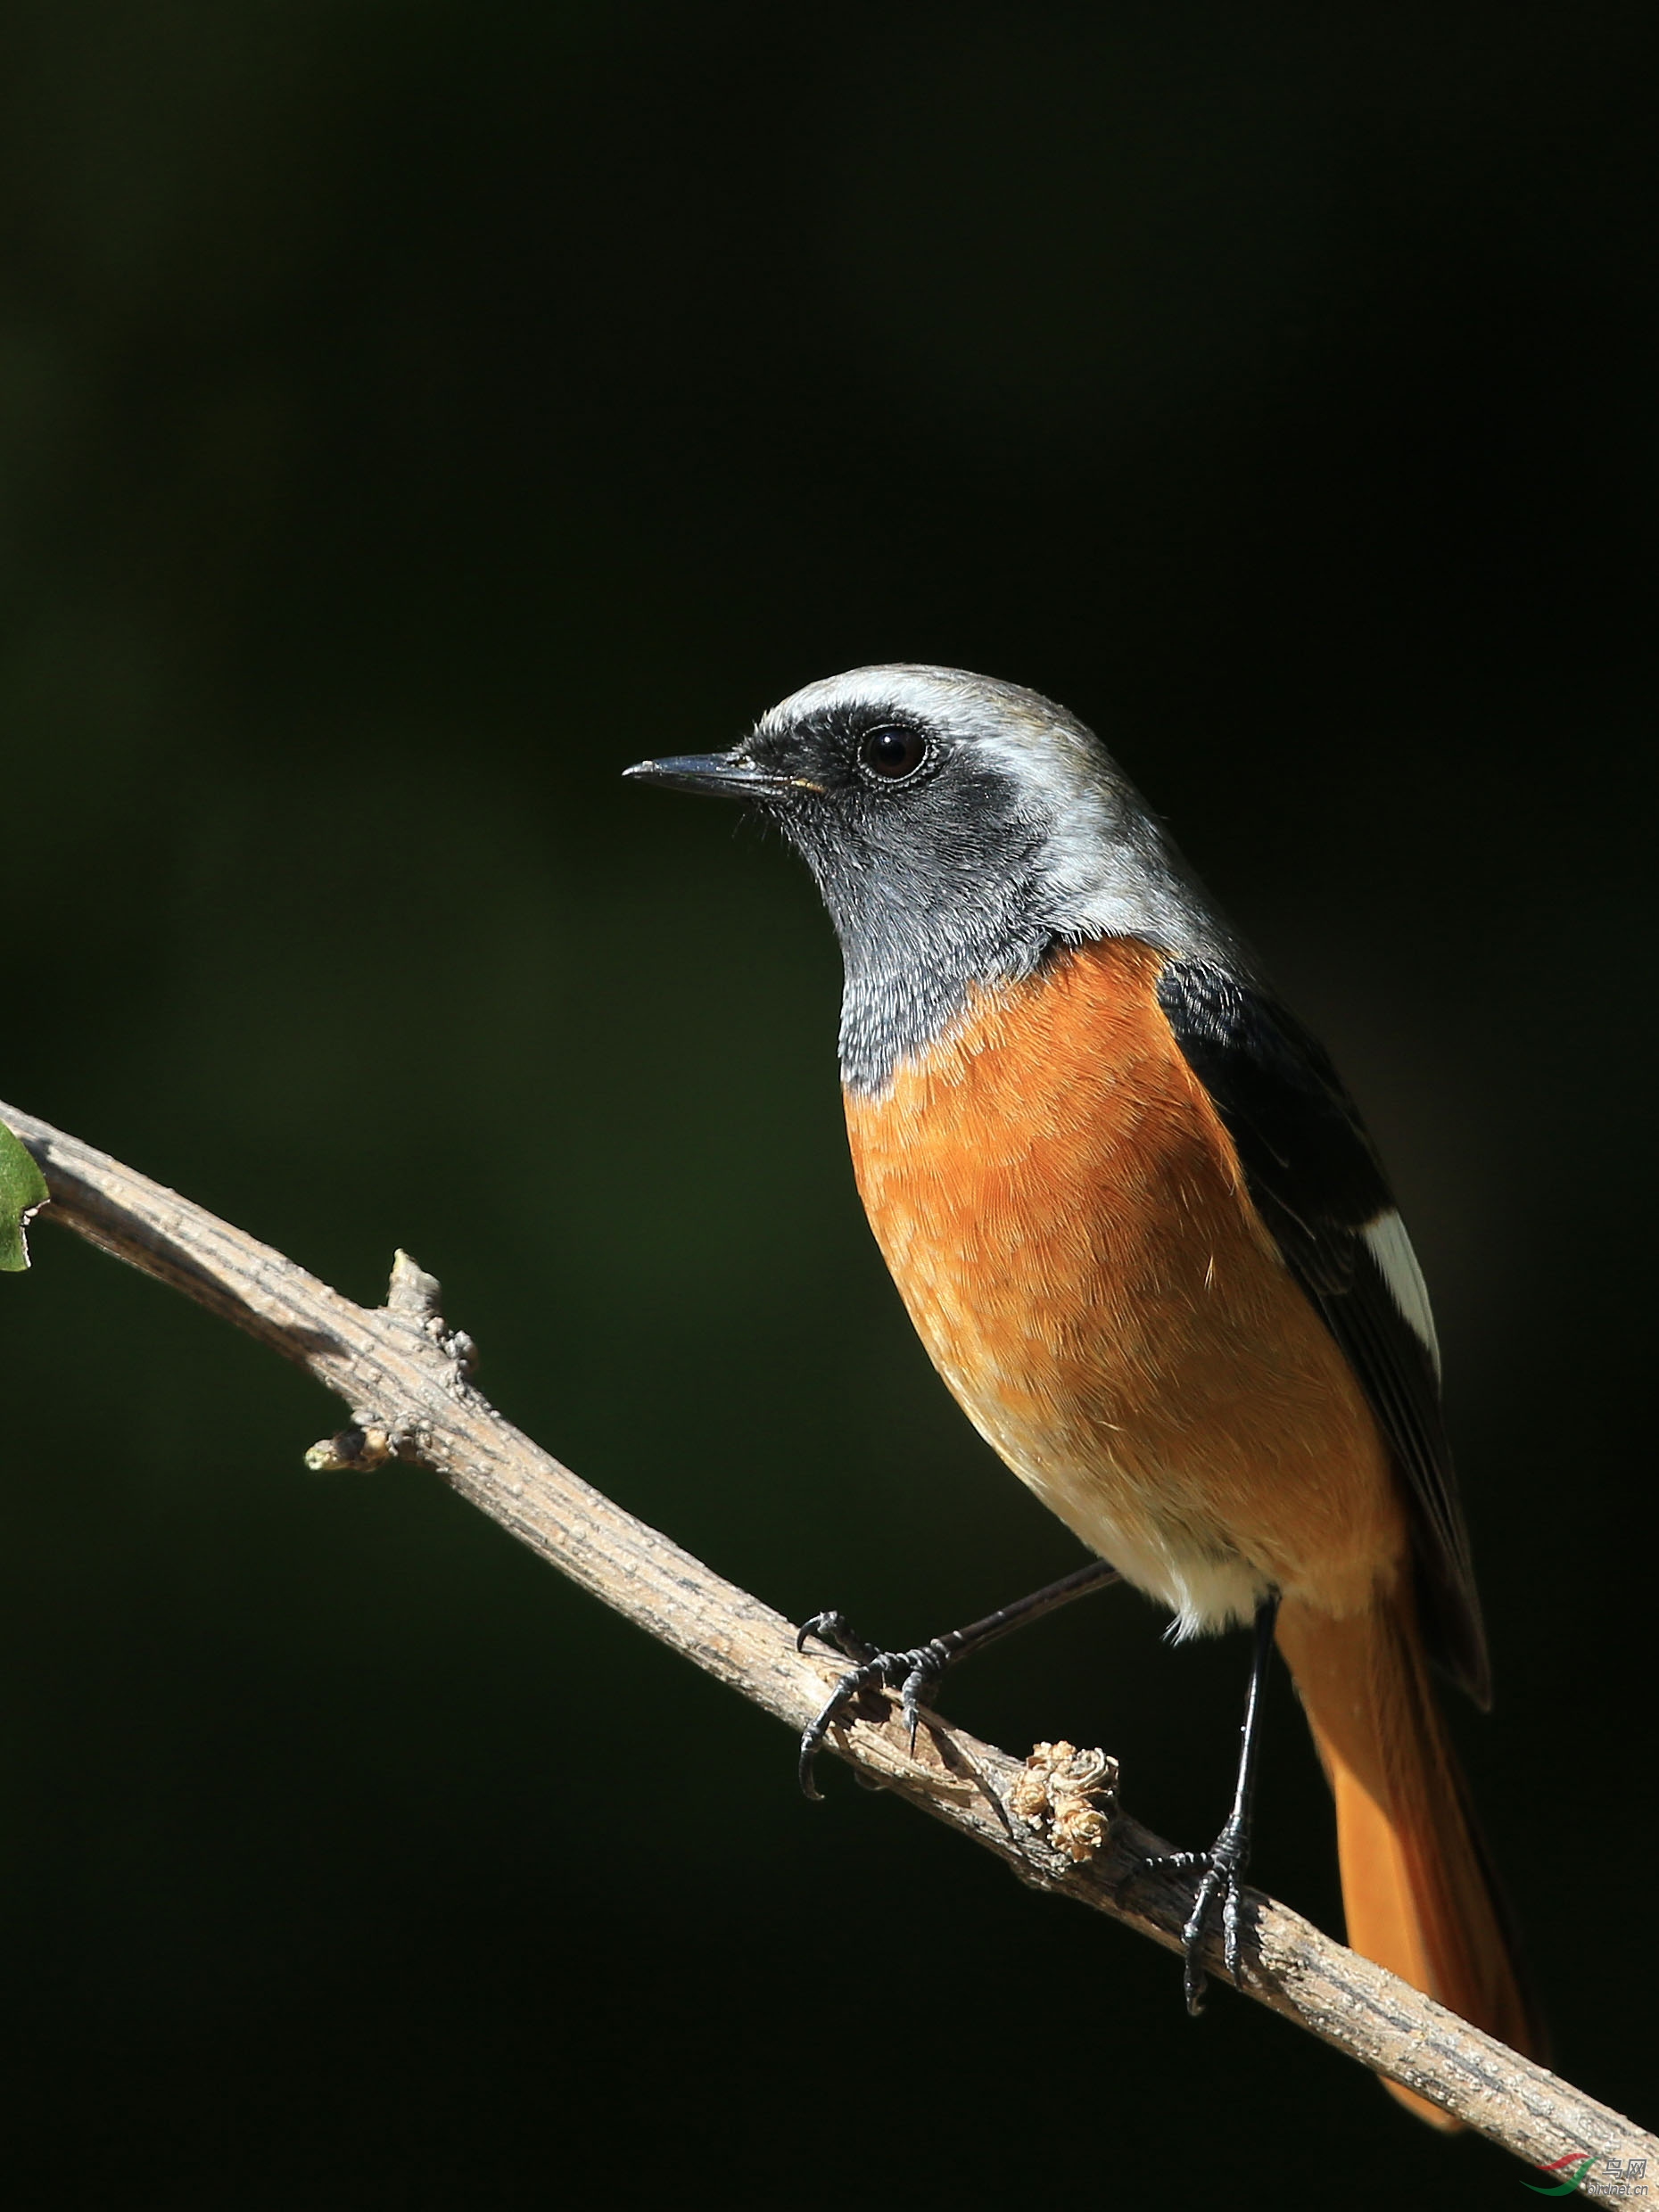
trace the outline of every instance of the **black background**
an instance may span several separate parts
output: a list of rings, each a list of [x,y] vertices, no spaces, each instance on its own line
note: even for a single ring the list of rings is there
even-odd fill
[[[400,1242],[436,1272],[502,1408],[591,1479],[788,1613],[837,1601],[876,1634],[908,1641],[1015,1595],[1077,1554],[966,1429],[914,1343],[856,1209],[834,1085],[835,949],[799,869],[723,813],[618,783],[640,755],[719,746],[800,681],[884,656],[979,666],[1061,697],[1105,733],[1345,1067],[1391,1160],[1435,1296],[1499,1688],[1494,1715],[1458,1725],[1572,2079],[1652,2118],[1652,1101],[1655,17],[1640,5],[681,7],[356,0],[13,0],[0,70],[0,546],[7,1092],[372,1299]],[[576,1594],[420,1472],[316,1480],[300,1460],[335,1409],[273,1358],[41,1223],[33,1275],[0,1287],[8,1373],[0,1606],[7,2194],[39,2204],[376,2208],[601,2201],[1143,2201],[1441,2206],[1521,2201],[1515,2164],[1412,2125],[1357,2069],[1234,1999],[1188,2023],[1168,1956],[1052,1902],[832,1769],[828,1805],[798,1803],[783,1734]],[[1017,1747],[1061,1732],[1121,1753],[1132,1808],[1185,1842],[1212,1834],[1226,1791],[1244,1642],[1169,1651],[1151,1608],[1120,1596],[978,1663],[948,1693],[962,1719]],[[1279,1685],[1255,1869],[1266,1885],[1334,1926],[1329,1810],[1292,1701]]]

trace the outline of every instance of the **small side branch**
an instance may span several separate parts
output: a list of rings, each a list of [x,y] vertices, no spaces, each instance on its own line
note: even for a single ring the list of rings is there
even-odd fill
[[[423,1462],[563,1574],[799,1733],[817,1712],[840,1663],[796,1652],[792,1624],[584,1482],[501,1417],[471,1385],[472,1343],[442,1319],[437,1283],[400,1252],[385,1308],[361,1308],[273,1250],[95,1150],[24,1113],[0,1104],[0,1116],[34,1152],[53,1193],[43,1220],[66,1226],[247,1331],[334,1391],[351,1411],[347,1424],[308,1455],[313,1466],[371,1467],[394,1457]],[[1329,1938],[1270,1897],[1247,1891],[1244,1993],[1379,2073],[1400,2082],[1534,2167],[1577,2156],[1659,2162],[1659,2141]],[[1004,1752],[931,1720],[912,1757],[902,1725],[891,1718],[838,1727],[826,1745],[874,1780],[1002,1858],[1024,1881],[1098,1911],[1176,1952],[1193,1901],[1190,1878],[1137,1871],[1168,1846],[1122,1814],[1111,1820],[1098,1850],[1083,1799],[1061,1820],[1009,1819],[1034,1803],[1033,1772]],[[1217,1945],[1204,1964],[1221,1977]],[[1050,1766],[1069,1746],[1044,1747]]]

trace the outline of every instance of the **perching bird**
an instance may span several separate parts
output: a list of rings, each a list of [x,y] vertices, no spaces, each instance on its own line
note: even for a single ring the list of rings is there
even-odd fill
[[[632,778],[743,799],[776,823],[808,862],[845,955],[839,1061],[856,1178],[873,1231],[932,1360],[980,1433],[1090,1549],[1172,1613],[1180,1636],[1257,1624],[1244,1748],[1232,1816],[1207,1853],[1187,1933],[1189,2002],[1203,1986],[1195,1952],[1218,1911],[1234,1976],[1260,1681],[1275,1639],[1291,1669],[1333,1793],[1349,1944],[1512,2045],[1531,2051],[1540,2040],[1430,1679],[1432,1662],[1484,1706],[1490,1697],[1487,1648],[1440,1409],[1439,1355],[1426,1289],[1374,1151],[1325,1052],[1280,1002],[1098,739],[1064,709],[1024,689],[950,669],[891,664],[808,684],[727,754],[642,763]],[[1445,2125],[1445,2115],[1391,2084],[1410,2108]]]

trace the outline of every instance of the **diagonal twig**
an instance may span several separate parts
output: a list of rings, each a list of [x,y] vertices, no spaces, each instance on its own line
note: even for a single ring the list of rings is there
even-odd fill
[[[436,1282],[400,1252],[385,1308],[359,1307],[276,1251],[99,1151],[3,1103],[0,1117],[35,1154],[53,1193],[43,1219],[59,1223],[247,1331],[338,1393],[351,1411],[348,1425],[308,1455],[313,1466],[368,1466],[396,1456],[428,1464],[471,1502],[597,1597],[798,1732],[813,1718],[843,1662],[796,1653],[792,1625],[574,1474],[499,1415],[470,1384],[471,1341],[442,1321]],[[1246,1993],[1376,2071],[1400,2082],[1535,2167],[1577,2156],[1659,2161],[1659,2140],[1325,1936],[1283,1904],[1247,1891]],[[833,1731],[827,1746],[871,1779],[1003,1858],[1026,1881],[1086,1904],[1176,1951],[1192,1902],[1190,1879],[1142,1866],[1168,1847],[1126,1816],[1112,1818],[1101,1847],[1077,1862],[1055,1844],[1060,1828],[1011,1820],[1006,1807],[1029,1801],[1026,1767],[998,1748],[933,1722],[911,1754],[902,1724],[860,1719]],[[1204,1963],[1222,1974],[1217,1943]]]

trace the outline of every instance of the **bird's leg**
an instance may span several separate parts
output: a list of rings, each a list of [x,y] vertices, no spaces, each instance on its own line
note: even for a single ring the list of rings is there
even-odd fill
[[[813,1771],[815,1754],[828,1731],[850,1705],[869,1691],[897,1692],[912,1749],[920,1723],[920,1709],[951,1665],[1010,1631],[1045,1615],[1074,1599],[1120,1581],[1118,1572],[1102,1561],[1095,1561],[962,1629],[950,1631],[909,1651],[879,1651],[855,1634],[838,1610],[813,1614],[799,1630],[796,1647],[804,1649],[809,1638],[826,1645],[853,1663],[801,1737],[798,1770],[802,1791],[810,1799],[819,1799]]]
[[[1241,1753],[1232,1809],[1214,1845],[1207,1851],[1168,1853],[1147,1861],[1145,1869],[1201,1872],[1193,1903],[1183,1931],[1184,1995],[1188,2012],[1195,2017],[1201,2010],[1207,1984],[1200,1956],[1208,1923],[1218,1902],[1220,1906],[1225,1967],[1236,1985],[1240,1977],[1242,1881],[1249,1859],[1253,1799],[1259,1762],[1263,1691],[1271,1658],[1279,1598],[1276,1593],[1261,1601],[1255,1616],[1252,1659],[1241,1737]]]

